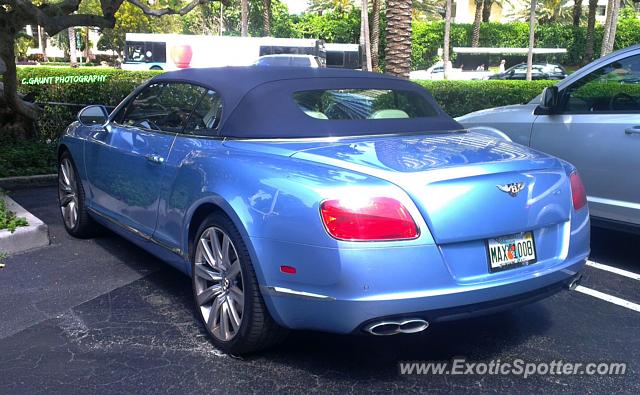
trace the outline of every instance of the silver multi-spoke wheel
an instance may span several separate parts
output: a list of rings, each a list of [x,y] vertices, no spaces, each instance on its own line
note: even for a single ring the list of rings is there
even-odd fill
[[[63,219],[67,229],[74,229],[78,220],[78,208],[79,204],[78,197],[78,188],[74,168],[69,158],[64,158],[60,161],[59,182],[59,201]]]
[[[196,300],[206,324],[213,335],[220,340],[228,341],[234,338],[239,331],[242,320],[244,308],[244,286],[240,260],[236,248],[228,235],[218,227],[209,227],[202,232],[196,248],[194,270],[194,281]]]

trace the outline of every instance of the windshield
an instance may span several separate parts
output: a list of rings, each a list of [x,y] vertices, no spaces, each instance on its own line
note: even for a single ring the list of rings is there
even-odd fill
[[[313,90],[293,93],[294,100],[302,111],[309,116],[318,119],[341,120],[368,119],[399,119],[433,117],[437,115],[435,109],[420,95],[411,91],[375,89],[342,89],[338,90]]]

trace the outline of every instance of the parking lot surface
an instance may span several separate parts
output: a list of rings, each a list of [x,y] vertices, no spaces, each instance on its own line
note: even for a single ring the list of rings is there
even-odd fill
[[[218,393],[352,393],[375,392],[414,393],[437,392],[484,393],[504,392],[579,393],[640,393],[640,279],[639,236],[601,229],[592,230],[592,263],[585,268],[582,287],[512,311],[483,317],[434,325],[421,334],[388,337],[344,336],[310,332],[295,332],[279,347],[242,359],[222,354],[213,347],[195,316],[189,279],[123,239],[109,233],[92,240],[75,240],[65,233],[58,213],[55,187],[15,190],[10,196],[50,226],[52,246],[7,258],[0,274],[0,393],[154,393],[193,392]],[[457,357],[473,363],[494,361],[511,362],[520,359],[532,363],[560,360],[579,363],[620,362],[628,364],[625,375],[533,375],[525,379],[518,375],[400,375],[399,362],[450,362]]]

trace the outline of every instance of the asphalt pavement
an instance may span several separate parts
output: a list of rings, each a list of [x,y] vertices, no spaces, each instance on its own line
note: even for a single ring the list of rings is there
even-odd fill
[[[281,346],[247,358],[228,357],[214,348],[194,315],[189,279],[123,239],[108,232],[92,240],[75,240],[65,233],[57,209],[55,187],[14,190],[11,197],[49,225],[53,245],[7,258],[0,275],[0,394],[29,393],[264,393],[415,393],[438,392],[473,393],[515,392],[572,393],[640,393],[640,277],[639,236],[599,229],[592,229],[592,265],[585,268],[581,290],[563,292],[540,302],[500,314],[434,325],[421,334],[388,337],[342,336],[311,332],[293,332]],[[451,362],[458,357],[475,364],[493,361],[538,363],[559,360],[581,363],[626,362],[625,375],[565,375],[535,374],[525,379],[520,375],[476,374],[468,375],[400,374],[399,362]]]

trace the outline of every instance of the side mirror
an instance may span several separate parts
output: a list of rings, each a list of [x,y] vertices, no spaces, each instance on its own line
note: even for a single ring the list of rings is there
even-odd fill
[[[105,106],[101,105],[92,105],[84,108],[79,112],[77,118],[80,123],[85,126],[99,125],[103,125],[107,122],[108,118],[108,112]]]
[[[541,95],[540,105],[536,109],[536,115],[546,115],[554,113],[557,109],[559,100],[559,91],[557,86],[552,86],[544,89]]]

